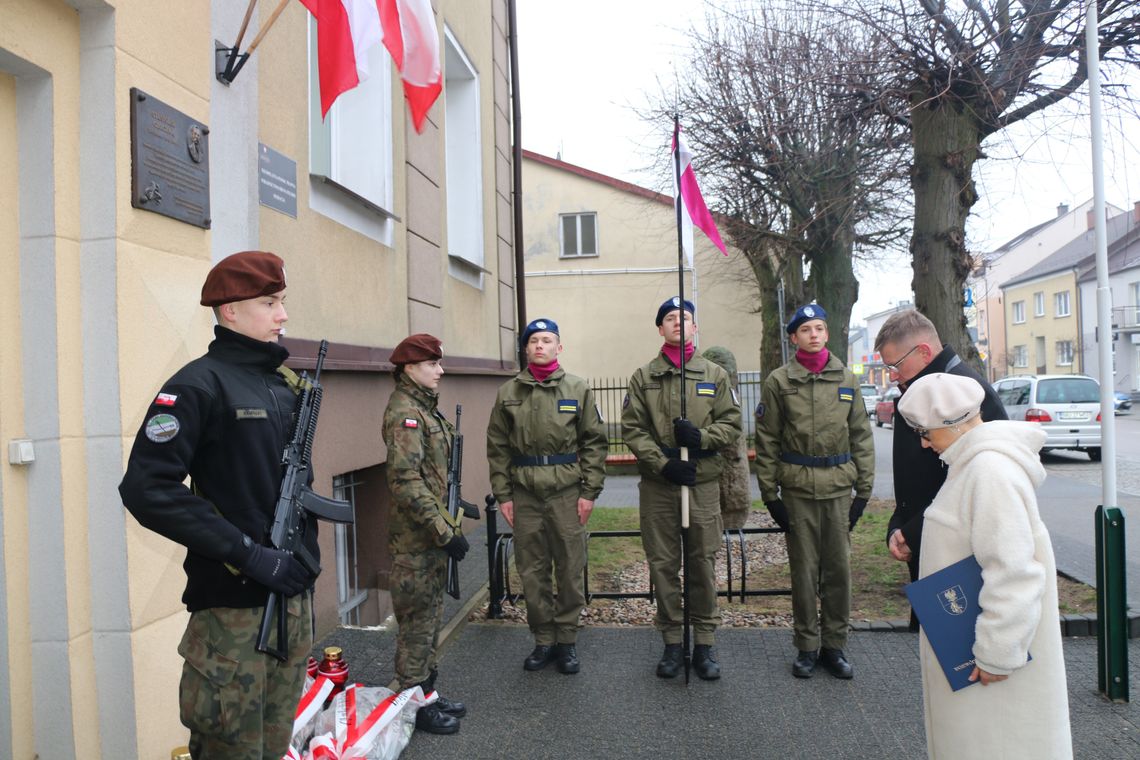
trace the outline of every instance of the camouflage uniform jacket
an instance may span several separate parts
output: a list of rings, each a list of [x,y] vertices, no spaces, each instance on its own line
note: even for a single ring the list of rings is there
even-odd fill
[[[660,474],[670,456],[662,448],[676,448],[673,430],[673,419],[680,416],[680,371],[661,352],[650,363],[638,369],[630,379],[622,415],[623,438],[637,458],[641,476],[660,482],[669,482]],[[721,367],[696,354],[685,363],[686,414],[689,420],[701,430],[701,452],[697,459],[697,483],[717,479],[723,467],[722,457],[709,454],[734,444],[742,432],[741,412],[727,374]]]
[[[441,547],[449,541],[453,532],[444,515],[447,486],[448,459],[454,435],[454,427],[437,408],[438,398],[436,393],[422,388],[401,372],[384,414],[383,437],[388,449],[386,472],[388,486],[392,496],[392,507],[389,525],[389,548],[392,554],[419,553],[434,547]]]
[[[874,481],[874,450],[871,428],[854,374],[832,353],[820,374],[813,374],[795,359],[770,373],[762,385],[761,402],[757,407],[756,466],[763,501],[768,502],[777,498],[777,488],[802,497],[827,500],[850,494],[853,487],[857,496],[869,499]],[[840,465],[815,467],[781,461],[781,452],[816,457],[826,457],[850,453],[852,459]]]
[[[487,431],[487,452],[492,490],[498,502],[513,501],[513,486],[518,485],[542,498],[578,483],[580,498],[595,500],[603,488],[608,441],[603,420],[586,381],[559,368],[540,384],[526,368],[501,387],[491,413]],[[520,456],[542,456],[555,454],[578,454],[578,462],[549,465],[514,465],[511,460]]]

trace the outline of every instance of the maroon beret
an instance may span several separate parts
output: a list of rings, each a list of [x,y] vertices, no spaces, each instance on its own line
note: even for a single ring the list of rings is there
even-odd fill
[[[211,269],[202,288],[200,305],[211,307],[277,293],[286,288],[286,277],[283,259],[272,253],[260,251],[243,251],[226,257]]]
[[[400,342],[392,352],[390,360],[393,364],[398,366],[426,361],[442,359],[442,345],[439,339],[429,334],[421,333],[412,335]]]

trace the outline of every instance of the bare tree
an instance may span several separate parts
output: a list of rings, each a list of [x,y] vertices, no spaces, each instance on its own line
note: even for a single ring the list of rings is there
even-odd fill
[[[767,372],[780,364],[780,328],[795,307],[815,299],[829,311],[830,349],[846,360],[847,326],[860,289],[853,270],[853,257],[904,240],[909,220],[899,209],[906,209],[906,168],[910,150],[904,121],[874,118],[864,111],[877,106],[862,94],[885,87],[874,67],[884,54],[867,47],[872,42],[849,24],[837,25],[835,14],[765,8],[736,14],[709,14],[704,31],[694,31],[694,55],[675,95],[663,92],[651,119],[678,111],[698,160],[701,180],[716,209],[726,216],[722,231],[747,256],[757,282],[763,326],[762,365]],[[778,313],[775,294],[782,282],[785,292],[786,311]]]
[[[863,93],[889,120],[908,119],[914,148],[911,178],[915,209],[911,248],[916,306],[934,322],[942,338],[960,350],[964,358],[980,367],[980,358],[968,336],[964,311],[964,283],[975,261],[966,248],[965,221],[979,196],[973,180],[974,163],[985,157],[982,147],[987,138],[1076,94],[1087,80],[1084,34],[1087,0],[852,0],[841,5],[829,0],[814,0],[815,7],[835,9],[856,24],[874,31],[878,44],[890,51],[881,61],[884,85]],[[1119,65],[1135,65],[1140,38],[1140,3],[1135,0],[1098,0],[1100,53],[1108,75]]]

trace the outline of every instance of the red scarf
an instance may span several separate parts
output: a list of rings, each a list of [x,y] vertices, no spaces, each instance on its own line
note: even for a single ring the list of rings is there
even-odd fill
[[[817,353],[809,353],[801,349],[797,349],[795,356],[796,360],[813,374],[819,374],[827,363],[830,355],[828,349],[825,347]]]
[[[540,383],[544,381],[560,367],[556,357],[550,364],[543,366],[532,364],[528,364],[528,369],[534,378]]]
[[[680,357],[680,347],[665,342],[660,350],[675,367],[679,367],[681,362]],[[685,361],[688,362],[692,357],[695,351],[695,347],[691,342],[685,344]]]

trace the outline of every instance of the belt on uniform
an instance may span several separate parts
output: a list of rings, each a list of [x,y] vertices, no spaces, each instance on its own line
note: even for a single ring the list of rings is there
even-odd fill
[[[542,466],[564,464],[571,464],[577,462],[579,458],[577,453],[567,453],[565,454],[557,454],[538,456],[520,456],[512,457],[511,463],[515,466]]]
[[[851,455],[849,452],[828,456],[808,456],[793,452],[781,452],[779,458],[785,463],[802,465],[812,467],[831,467],[843,464],[851,460]]]
[[[690,460],[701,459],[718,455],[718,451],[714,450],[696,449],[690,448],[688,452]],[[676,459],[680,458],[680,448],[674,448],[660,447],[660,450],[669,458]]]

